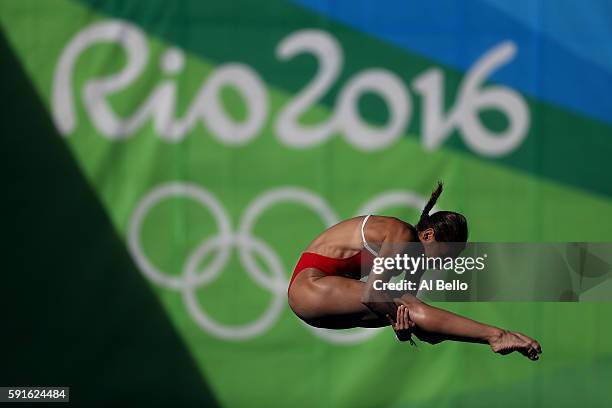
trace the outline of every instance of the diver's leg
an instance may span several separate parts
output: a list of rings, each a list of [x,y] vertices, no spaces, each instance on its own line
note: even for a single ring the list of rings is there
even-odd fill
[[[484,324],[439,308],[425,304],[412,295],[406,294],[395,300],[401,305],[398,311],[398,317],[405,306],[409,311],[410,320],[414,322],[416,326],[413,331],[420,339],[434,344],[443,340],[451,340],[489,344],[494,352],[502,354],[507,354],[513,351],[518,351],[533,360],[538,359],[538,354],[542,352],[538,342],[520,333],[504,330]]]
[[[310,268],[301,272],[294,281],[289,293],[289,304],[298,317],[315,326],[330,328],[373,327],[381,327],[390,325],[389,319],[383,316],[378,316],[360,301],[364,283],[360,281],[339,276],[330,276],[314,269]]]
[[[365,285],[363,282],[338,276],[328,276],[315,269],[311,273],[303,272],[296,278],[289,294],[289,302],[291,307],[298,316],[313,326],[338,329],[356,327],[379,327],[389,325],[388,317],[371,312],[372,308],[362,304],[362,296]],[[496,328],[423,303],[410,293],[390,302],[396,311],[393,316],[399,324],[399,316],[409,316],[410,323],[416,325],[412,329],[419,338],[432,344],[444,340],[451,340],[489,344],[494,352],[505,354],[514,351],[518,351],[535,361],[541,351],[540,345],[534,340],[522,334]],[[405,325],[408,323],[406,318],[402,318]],[[404,305],[401,310],[396,305]]]

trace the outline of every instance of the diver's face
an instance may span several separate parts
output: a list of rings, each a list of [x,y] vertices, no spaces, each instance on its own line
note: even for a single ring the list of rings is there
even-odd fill
[[[439,256],[446,257],[457,258],[463,251],[465,248],[466,244],[464,243],[440,243],[444,245],[441,247],[440,251],[442,255]]]
[[[427,244],[423,244],[425,254],[427,257],[456,258],[459,256],[465,247],[465,244],[459,243],[450,243],[434,241]]]
[[[424,245],[425,255],[428,257],[447,257],[450,252],[445,243],[436,241],[434,240]]]

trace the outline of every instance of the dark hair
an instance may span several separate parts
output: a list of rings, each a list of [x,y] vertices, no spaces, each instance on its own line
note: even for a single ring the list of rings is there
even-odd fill
[[[417,231],[423,231],[429,228],[433,228],[436,241],[443,242],[467,242],[468,235],[467,220],[462,214],[449,211],[439,211],[431,215],[429,213],[437,201],[443,190],[442,182],[438,182],[436,189],[432,192],[431,196],[423,210],[419,221],[416,226]]]

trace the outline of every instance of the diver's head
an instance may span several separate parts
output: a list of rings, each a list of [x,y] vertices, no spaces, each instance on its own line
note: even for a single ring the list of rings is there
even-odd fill
[[[444,257],[449,256],[454,257],[458,256],[465,247],[468,236],[467,220],[462,214],[450,211],[439,211],[430,215],[429,213],[435,204],[442,192],[443,186],[439,181],[437,186],[423,210],[419,221],[416,226],[419,240],[423,246],[426,256],[431,257]]]

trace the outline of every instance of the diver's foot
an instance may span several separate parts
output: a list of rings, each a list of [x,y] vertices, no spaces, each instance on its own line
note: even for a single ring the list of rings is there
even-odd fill
[[[520,333],[505,330],[501,330],[499,334],[490,339],[489,343],[493,352],[505,355],[517,351],[519,352],[531,360],[539,360],[539,354],[542,352],[541,347],[538,342]]]

